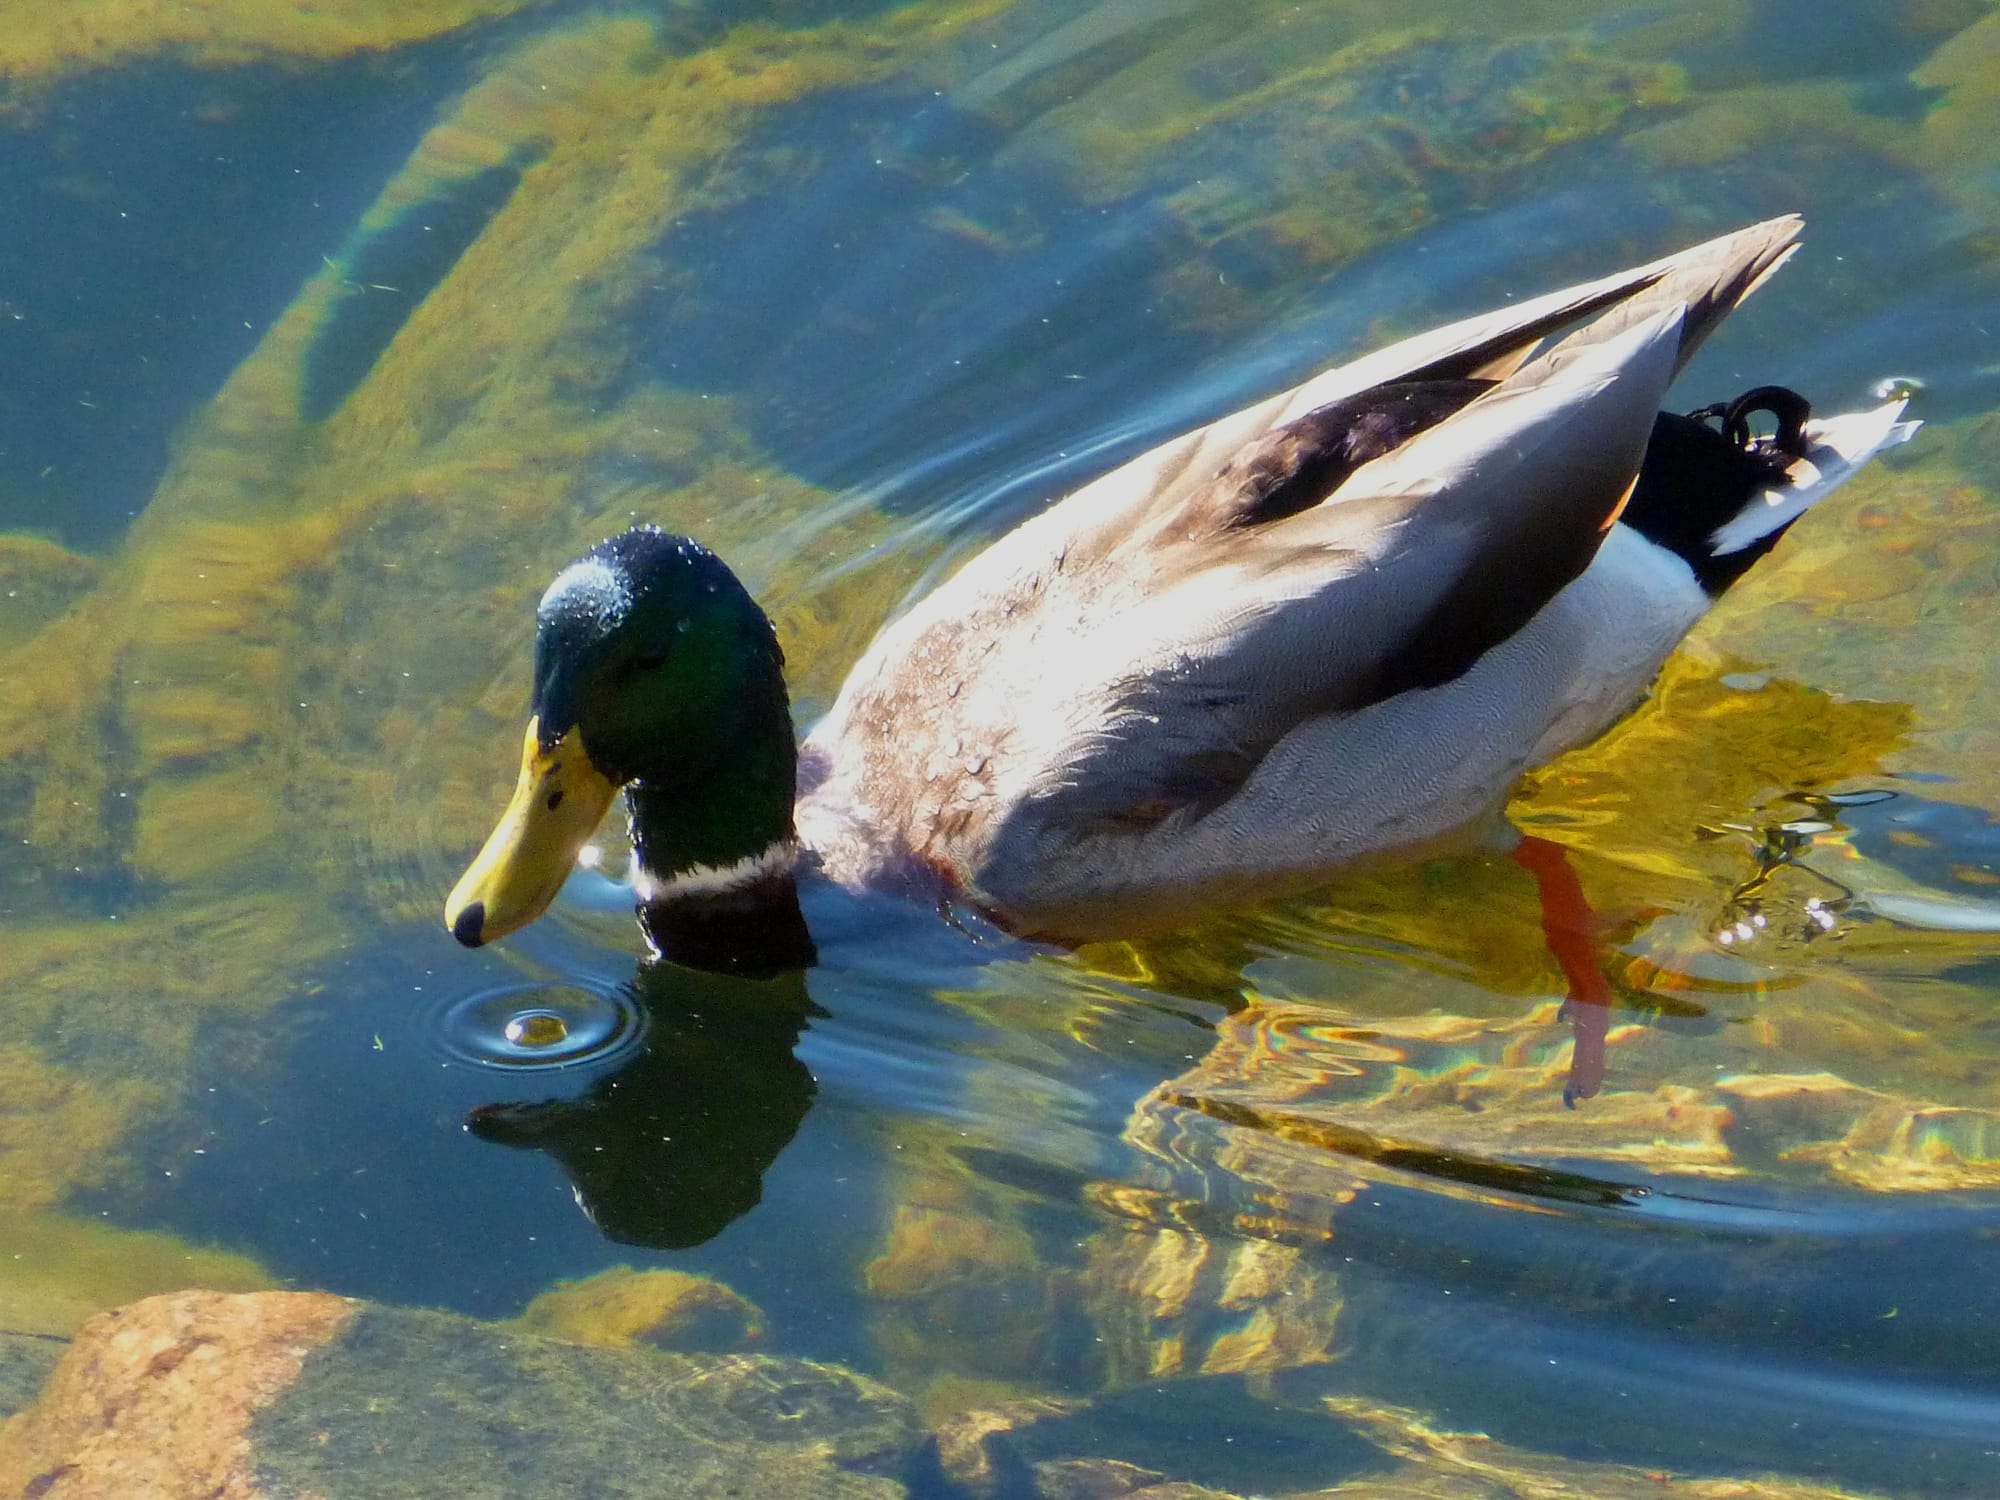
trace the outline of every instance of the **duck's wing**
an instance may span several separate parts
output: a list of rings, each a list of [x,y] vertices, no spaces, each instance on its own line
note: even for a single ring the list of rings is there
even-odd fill
[[[1175,517],[1258,441],[1319,409],[1380,386],[1418,381],[1509,379],[1530,362],[1544,341],[1570,327],[1567,347],[1607,340],[1670,307],[1683,315],[1672,367],[1675,374],[1728,312],[1762,284],[1794,252],[1803,221],[1792,215],[1771,219],[1641,266],[1424,332],[1321,373],[1292,388],[1168,441],[1090,483],[982,556],[981,561],[1007,566],[1018,549],[1025,559],[1053,538],[1086,555],[1150,532],[1150,521]]]
[[[1667,307],[1610,338],[1557,347],[1378,458],[1364,462],[1316,504],[1271,514],[1261,486],[1237,483],[1233,470],[1291,444],[1311,414],[1276,430],[1164,522],[1145,547],[1155,570],[1152,595],[1131,627],[1135,646],[1150,629],[1171,657],[1201,670],[1163,670],[1157,662],[1128,675],[1152,714],[1172,713],[1191,681],[1210,692],[1217,678],[1234,678],[1249,721],[1233,726],[1250,744],[1267,743],[1307,714],[1354,708],[1400,691],[1445,681],[1519,627],[1589,563],[1631,485],[1682,340],[1681,311]]]
[[[1610,338],[1666,306],[1680,307],[1684,315],[1676,372],[1729,312],[1768,279],[1796,251],[1803,220],[1786,214],[1710,240],[1647,264],[1419,334],[1310,379],[1278,398],[1285,404],[1279,422],[1368,387],[1396,381],[1507,377],[1524,365],[1541,340],[1588,317],[1587,337]]]
[[[1132,658],[1119,672],[1142,716],[1225,734],[1251,756],[1308,714],[1348,709],[1449,680],[1523,625],[1588,565],[1630,491],[1668,384],[1703,337],[1788,254],[1799,221],[1785,218],[1741,232],[1625,274],[1417,338],[1318,378],[1279,399],[1281,412],[1303,410],[1256,433],[1215,468],[1194,457],[1177,501],[1153,506],[1117,547],[1151,575],[1148,597],[1122,628]],[[1354,448],[1343,412],[1373,410],[1384,385],[1418,382],[1463,393],[1450,413],[1347,471],[1327,453]],[[1581,309],[1589,320],[1539,354],[1536,345]],[[1199,705],[1226,696],[1233,705],[1218,722]],[[1472,381],[1511,366],[1490,388]]]

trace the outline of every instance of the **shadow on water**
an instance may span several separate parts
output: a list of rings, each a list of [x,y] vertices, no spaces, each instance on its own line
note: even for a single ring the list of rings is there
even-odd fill
[[[942,100],[905,108],[898,93],[870,91],[802,104],[796,117],[770,123],[732,172],[754,174],[714,207],[678,219],[661,250],[674,271],[638,303],[636,324],[649,331],[628,378],[744,393],[752,433],[793,472],[830,488],[863,487],[897,509],[936,512],[1013,474],[1011,507],[985,494],[983,525],[999,528],[1082,472],[1107,466],[1101,433],[1130,448],[1144,445],[1133,418],[1215,345],[1214,336],[1176,327],[1155,308],[1157,279],[1171,267],[1172,235],[1143,204],[1091,213],[1039,164],[1009,158],[1000,127]],[[1051,434],[1076,432],[1080,442],[1059,458]],[[856,338],[871,352],[857,363]]]
[[[308,70],[214,70],[158,65],[93,75],[60,87],[35,108],[47,116],[43,129],[0,128],[0,184],[6,187],[11,231],[0,239],[0,315],[8,319],[9,360],[30,377],[1,380],[0,527],[53,528],[72,546],[98,548],[113,542],[154,491],[175,434],[207,402],[336,247],[427,127],[437,104],[464,83],[468,60],[461,45],[433,44],[402,52],[392,64],[362,57]]]
[[[429,199],[401,210],[392,223],[362,238],[347,261],[345,295],[335,304],[302,369],[301,415],[308,421],[319,422],[332,412],[367,374],[411,312],[449,272],[513,192],[536,153],[523,149],[510,153],[510,159],[447,184]]]
[[[797,1132],[817,1089],[794,1048],[815,1008],[797,972],[766,980],[736,980],[648,960],[630,983],[648,1027],[640,1049],[574,1097],[537,1103],[479,1105],[467,1115],[466,1128],[481,1140],[545,1153],[560,1164],[586,1217],[611,1241],[663,1250],[685,1249],[708,1241],[760,1202],[764,1173]]]

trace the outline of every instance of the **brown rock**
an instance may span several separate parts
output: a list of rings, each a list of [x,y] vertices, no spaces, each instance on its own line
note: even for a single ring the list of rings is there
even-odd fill
[[[154,1297],[88,1320],[52,1373],[39,1401],[0,1427],[0,1495],[25,1500],[174,1500],[257,1500],[261,1493],[252,1478],[248,1429],[251,1417],[294,1381],[308,1352],[330,1340],[359,1304],[325,1293],[268,1292],[236,1295],[199,1291]]]

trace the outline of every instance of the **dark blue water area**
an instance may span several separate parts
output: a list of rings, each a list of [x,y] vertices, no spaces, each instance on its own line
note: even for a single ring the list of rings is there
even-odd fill
[[[1883,108],[1919,109],[1936,98],[1936,91],[1920,89],[1907,76],[1926,59],[1936,39],[1911,23],[1908,10],[1877,0],[1852,0],[1832,8],[1816,0],[1757,0],[1743,9],[1740,30],[1691,31],[1676,49],[1675,61],[1686,68],[1695,87],[1702,91],[1819,79],[1859,78],[1884,97]],[[1661,13],[1641,11],[1601,23],[1608,42],[1628,28],[1658,26]]]
[[[1192,247],[1151,196],[1088,206],[993,127],[939,99],[880,90],[809,101],[765,129],[726,170],[752,172],[738,202],[681,220],[659,251],[673,271],[640,306],[634,376],[735,396],[758,442],[795,473],[832,488],[859,487],[888,508],[977,515],[981,529],[1000,529],[1052,496],[1168,435],[1370,348],[1384,315],[1411,329],[1595,275],[1771,214],[1807,209],[1806,251],[1713,340],[1680,386],[1690,407],[1772,379],[1801,385],[1826,410],[1862,405],[1885,376],[1922,381],[1921,414],[1940,420],[1985,409],[2000,396],[2000,273],[1965,247],[1977,227],[1907,172],[1855,187],[1852,151],[1783,145],[1729,165],[1662,170],[1625,142],[1600,138],[1482,183],[1477,203],[1264,302],[1262,327],[1195,328],[1175,323],[1158,304],[1159,279]]]
[[[760,168],[740,202],[680,221],[659,251],[674,271],[632,319],[645,330],[633,373],[679,387],[739,394],[755,438],[791,470],[828,487],[880,487],[884,504],[935,506],[1061,456],[1063,440],[1134,425],[1208,341],[1176,328],[1155,309],[1152,282],[1163,266],[1163,226],[1147,203],[1101,209],[1076,203],[1049,174],[1010,159],[995,127],[934,97],[881,90],[809,100],[753,134],[725,170]]]
[[[1436,1412],[1440,1422],[1554,1454],[1716,1475],[1764,1467],[1897,1493],[1990,1495],[2000,1488],[2000,1378],[1991,1359],[2000,1311],[1992,1290],[2000,1263],[2000,1201],[1899,1205],[1829,1192],[1791,1203],[1760,1189],[1718,1184],[1701,1196],[1661,1183],[1647,1209],[1569,1213],[1561,1221],[1475,1209],[1391,1182],[1364,1193],[1341,1219],[1335,1246],[1345,1260],[1341,1385]]]
[[[151,498],[176,430],[202,407],[351,228],[427,127],[437,102],[463,81],[463,48],[433,46],[385,60],[351,61],[312,70],[251,69],[212,72],[168,64],[90,76],[57,89],[26,129],[0,130],[0,189],[9,205],[9,232],[0,238],[0,358],[0,493],[13,497],[0,526],[52,531],[73,547],[104,548]]]
[[[789,1347],[830,1359],[866,1360],[850,1302],[829,1294],[824,1268],[856,1266],[880,1251],[885,1124],[900,1118],[957,1119],[969,1071],[986,1028],[928,994],[969,980],[999,950],[926,912],[819,891],[808,902],[823,959],[804,979],[800,1030],[768,1006],[791,980],[754,987],[670,968],[653,996],[657,1011],[645,1049],[604,1064],[536,1071],[467,1063],[440,1047],[439,1018],[461,995],[522,984],[524,964],[574,985],[609,987],[632,979],[638,955],[602,944],[596,932],[545,919],[513,960],[497,949],[468,955],[441,932],[399,932],[323,973],[278,1044],[263,1017],[250,1038],[223,1027],[207,1037],[194,1073],[195,1125],[161,1144],[139,1183],[80,1206],[246,1252],[294,1284],[490,1317],[510,1316],[552,1282],[621,1264],[670,1264],[720,1277],[768,1310]],[[535,1139],[508,1145],[467,1124],[476,1111],[534,1105]],[[668,1045],[662,1066],[649,1065],[681,1004],[708,1015],[696,1046]],[[1118,1110],[1072,1127],[1090,1167],[1104,1168],[1106,1128]],[[599,1100],[608,1079],[620,1080],[619,1109],[561,1115],[563,1102]],[[1146,1086],[1121,1080],[1106,1110]],[[1022,1097],[1049,1092],[1046,1080],[1021,1078]]]
[[[339,254],[357,222],[472,70],[510,31],[491,27],[472,41],[458,38],[316,66],[203,69],[167,62],[87,75],[56,88],[0,134],[0,191],[8,205],[8,229],[0,238],[0,497],[0,527],[47,531],[78,548],[104,549],[151,497],[179,428],[202,408],[327,257]]]
[[[1990,1357],[2000,1330],[2000,1195],[1908,1201],[1833,1189],[1626,1175],[1577,1162],[1567,1195],[1497,1194],[1469,1201],[1423,1173],[1370,1167],[1357,1195],[1334,1214],[1332,1236],[1302,1242],[1339,1275],[1341,1358],[1333,1368],[1285,1371],[1274,1386],[1280,1403],[1308,1410],[1319,1395],[1358,1393],[1429,1412],[1442,1429],[1479,1432],[1544,1454],[1700,1474],[1733,1475],[1769,1469],[1895,1493],[1991,1495],[2000,1483],[2000,1377]],[[1226,1171],[1180,1184],[1187,1227],[1226,1240],[1236,1215],[1267,1220],[1272,1201]],[[1211,1159],[1231,1145],[1203,1121],[1177,1143],[1188,1159]],[[1574,1187],[1593,1174],[1609,1192],[1594,1206]]]

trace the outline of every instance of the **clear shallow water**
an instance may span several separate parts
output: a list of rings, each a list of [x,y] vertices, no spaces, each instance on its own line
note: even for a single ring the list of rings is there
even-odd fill
[[[748,37],[757,9],[546,9],[360,62],[286,54],[284,37],[190,63],[141,46],[107,64],[9,72],[0,183],[70,214],[3,237],[12,323],[0,524],[61,543],[8,550],[0,814],[21,857],[0,874],[13,1114],[1,1187],[18,1213],[95,1215],[241,1251],[290,1283],[504,1318],[552,1283],[625,1263],[710,1273],[764,1309],[772,1347],[856,1364],[948,1411],[1005,1393],[1094,1393],[1093,1413],[1038,1440],[1240,1490],[1306,1489],[1389,1465],[1326,1397],[1408,1408],[1413,1422],[1490,1432],[1530,1460],[1805,1479],[1895,1494],[1991,1494],[2000,1442],[1994,1247],[2000,1222],[1993,621],[2000,299],[1989,247],[1996,180],[1983,6],[1523,9],[1501,24],[1441,4],[1387,33],[1359,6],[1116,6],[788,10]],[[481,1067],[453,1054],[449,1019],[482,995],[621,992],[638,960],[619,892],[578,880],[553,918],[493,952],[460,952],[436,924],[441,896],[499,804],[524,697],[530,603],[555,566],[634,514],[711,539],[774,607],[807,721],[887,610],[1078,477],[1369,342],[1796,207],[1810,222],[1807,252],[1702,353],[1685,405],[1775,377],[1840,406],[1891,374],[1923,381],[1924,436],[1817,514],[1701,630],[1645,711],[1524,788],[1517,820],[1568,845],[1617,957],[1604,1091],[1565,1110],[1573,1040],[1528,880],[1505,861],[1470,858],[1373,879],[1149,943],[1044,951],[930,912],[809,892],[822,963],[798,982],[749,989],[660,970],[626,991],[648,1024],[615,1060],[556,1072]],[[141,261],[106,237],[139,216]]]

